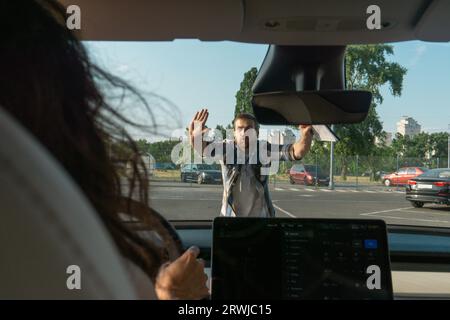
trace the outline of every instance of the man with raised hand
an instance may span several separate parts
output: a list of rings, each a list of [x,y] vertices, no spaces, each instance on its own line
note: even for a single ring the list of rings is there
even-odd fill
[[[258,141],[259,125],[253,114],[245,113],[238,114],[233,121],[234,126],[233,131],[234,139],[211,142],[205,141],[204,136],[208,131],[206,124],[209,114],[207,109],[202,109],[196,113],[190,124],[189,129],[190,142],[195,151],[203,157],[211,157],[220,161],[224,188],[222,202],[221,215],[226,216],[249,217],[275,217],[275,211],[271,199],[268,186],[268,169],[273,162],[301,160],[310,149],[313,133],[311,125],[300,125],[301,137],[295,144],[277,145],[271,144],[265,141]]]

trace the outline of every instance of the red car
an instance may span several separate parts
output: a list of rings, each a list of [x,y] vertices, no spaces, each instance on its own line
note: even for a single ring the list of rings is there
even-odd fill
[[[396,172],[389,174],[385,175],[382,177],[382,181],[385,186],[400,185],[407,185],[409,179],[412,179],[422,174],[427,171],[428,171],[428,169],[424,167],[404,167],[402,168],[401,168]]]
[[[296,164],[290,169],[289,174],[290,183],[293,184],[298,183],[308,185],[329,185],[329,176],[323,172],[320,168],[315,165],[308,165]]]

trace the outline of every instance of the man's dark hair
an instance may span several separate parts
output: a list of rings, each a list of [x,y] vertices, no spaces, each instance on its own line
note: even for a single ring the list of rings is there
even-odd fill
[[[236,120],[241,119],[252,120],[255,124],[255,129],[258,130],[259,128],[259,124],[256,118],[253,114],[249,113],[240,113],[236,115],[233,121],[233,127],[235,126]]]

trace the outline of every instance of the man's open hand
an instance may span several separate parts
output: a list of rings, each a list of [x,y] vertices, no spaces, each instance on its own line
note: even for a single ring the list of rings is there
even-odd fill
[[[301,132],[302,139],[303,138],[310,139],[312,139],[313,135],[313,130],[312,125],[301,125],[300,124],[299,129]]]
[[[313,137],[313,129],[311,125],[299,125],[299,129],[301,133],[301,139],[292,145],[292,149],[289,151],[293,153],[291,153],[291,157],[295,160],[299,160],[303,158],[308,152],[310,149]]]
[[[202,139],[203,135],[209,130],[206,127],[206,122],[208,118],[209,114],[208,110],[206,109],[202,109],[196,113],[190,124],[189,128],[189,132],[190,140],[191,144],[194,145],[194,139]]]

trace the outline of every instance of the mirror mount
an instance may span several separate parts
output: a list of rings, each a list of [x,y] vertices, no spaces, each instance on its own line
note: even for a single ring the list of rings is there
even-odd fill
[[[322,77],[323,77],[324,72],[319,64],[314,64],[308,66],[302,67],[295,71],[292,76],[292,81],[294,82],[296,91],[306,91],[319,90]]]
[[[271,45],[256,78],[252,89],[253,93],[252,104],[255,116],[261,124],[288,125],[315,124],[354,123],[363,121],[366,117],[371,104],[372,96],[369,91],[345,90],[345,52],[346,46],[285,46]]]

